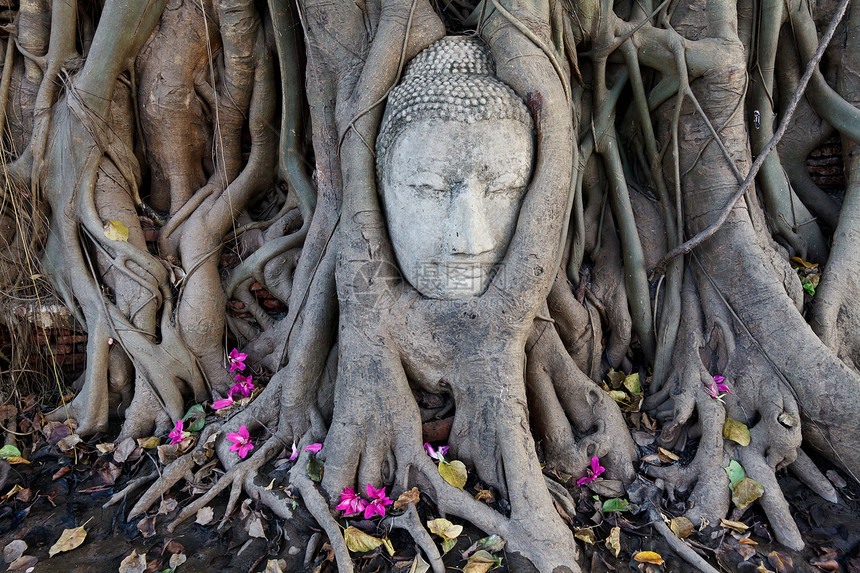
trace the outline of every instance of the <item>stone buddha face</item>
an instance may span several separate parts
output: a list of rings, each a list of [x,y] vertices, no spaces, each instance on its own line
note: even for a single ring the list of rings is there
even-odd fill
[[[389,233],[402,274],[424,296],[437,299],[459,299],[481,295],[497,272],[515,229],[520,205],[530,180],[534,151],[532,120],[524,104],[512,90],[489,73],[492,63],[486,48],[478,39],[444,38],[420,54],[407,69],[405,81],[392,92],[377,144],[378,181]]]

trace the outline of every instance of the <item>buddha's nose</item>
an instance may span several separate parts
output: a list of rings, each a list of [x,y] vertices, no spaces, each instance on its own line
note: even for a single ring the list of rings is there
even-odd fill
[[[464,185],[456,194],[451,206],[451,227],[448,231],[451,253],[455,254],[476,255],[491,251],[494,245],[492,235],[486,215],[486,206],[483,200],[483,194],[481,190]]]

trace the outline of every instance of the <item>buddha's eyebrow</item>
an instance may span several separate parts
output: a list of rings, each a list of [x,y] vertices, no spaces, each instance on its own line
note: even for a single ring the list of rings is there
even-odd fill
[[[445,180],[437,173],[430,171],[421,171],[410,174],[406,179],[406,183],[409,185],[418,185],[427,184],[436,186],[441,188],[445,186]]]

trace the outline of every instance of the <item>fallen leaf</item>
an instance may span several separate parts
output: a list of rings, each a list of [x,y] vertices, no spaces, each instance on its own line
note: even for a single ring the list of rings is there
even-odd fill
[[[24,489],[18,484],[17,484],[12,487],[12,489],[3,496],[2,496],[4,500],[11,498]]]
[[[408,573],[427,573],[430,569],[429,564],[425,561],[420,553],[416,555],[412,563]]]
[[[745,473],[743,469],[739,463],[735,460],[731,460],[728,466],[723,469],[727,472],[730,482],[731,487],[745,477]]]
[[[7,570],[10,571],[25,571],[29,570],[35,566],[38,562],[38,558],[29,555],[25,555],[20,557],[14,561],[10,564]]]
[[[638,430],[631,431],[631,434],[633,439],[636,444],[642,447],[647,447],[654,443],[656,439],[655,435],[650,433]]]
[[[610,390],[609,395],[617,402],[621,403],[626,402],[628,397],[626,392],[619,390]]]
[[[247,529],[249,536],[252,537],[266,539],[266,537],[263,526],[262,521],[259,516],[255,516],[250,522]]]
[[[285,573],[283,568],[287,565],[285,560],[272,560],[268,560],[264,573]],[[284,562],[284,567],[281,566],[281,562]]]
[[[156,448],[159,460],[164,465],[168,465],[178,457],[179,448],[180,444],[164,444],[166,445],[161,445]]]
[[[440,462],[438,466],[438,470],[441,477],[449,484],[459,489],[463,489],[466,483],[468,474],[464,463],[458,460]]]
[[[119,569],[119,573],[144,573],[147,567],[146,562],[145,553],[139,555],[134,549],[131,554],[126,557],[121,563]]]
[[[149,538],[155,536],[156,532],[155,529],[155,525],[156,515],[152,515],[142,519],[138,522],[137,527],[140,532],[144,538]]]
[[[720,520],[720,526],[728,528],[739,533],[744,533],[749,527],[745,524],[741,522],[729,520],[722,518]]]
[[[417,487],[413,487],[412,489],[402,493],[393,504],[393,509],[398,510],[406,507],[410,504],[418,504],[420,497],[420,493]]]
[[[734,441],[742,446],[748,446],[750,442],[750,435],[748,427],[744,424],[731,418],[727,418],[724,424],[722,434],[724,438]]]
[[[738,509],[743,510],[751,503],[762,496],[765,490],[762,484],[748,477],[744,477],[732,487],[732,500]]]
[[[103,230],[104,234],[109,240],[116,241],[127,242],[129,237],[129,230],[123,222],[118,220],[110,220],[104,225]]]
[[[24,503],[28,503],[31,499],[33,494],[30,488],[24,488],[16,493],[15,498],[16,500]]]
[[[637,394],[642,392],[639,375],[638,373],[634,373],[625,377],[623,384],[626,389],[632,394]]]
[[[87,533],[83,526],[71,529],[65,529],[58,540],[49,550],[49,558],[59,553],[72,550],[80,546],[86,538]]]
[[[610,532],[609,536],[606,538],[606,542],[607,546],[611,549],[617,558],[621,550],[620,537],[620,527],[613,527]]]
[[[633,555],[634,560],[641,563],[649,563],[659,565],[663,565],[664,561],[660,554],[652,551],[643,551],[637,553]]]
[[[196,516],[196,523],[202,525],[206,525],[211,522],[214,516],[214,511],[212,507],[206,506],[197,511]]]
[[[480,539],[475,544],[479,550],[482,549],[489,551],[491,553],[495,553],[501,551],[505,545],[505,541],[499,536],[494,534]]]
[[[344,532],[344,539],[349,550],[355,552],[365,552],[370,551],[382,545],[383,540],[370,535],[353,526],[349,526]]]
[[[144,449],[154,449],[159,445],[159,441],[158,437],[151,436],[144,438],[138,438],[137,441],[138,446]]]
[[[695,530],[693,523],[687,518],[683,516],[671,519],[669,526],[678,538],[683,539],[690,536]]]
[[[629,503],[626,499],[616,498],[613,498],[605,500],[602,506],[602,510],[604,513],[617,512],[625,512],[630,510]]]
[[[749,561],[756,553],[755,548],[749,545],[739,545],[735,550],[742,558],[745,561]]]
[[[135,439],[129,437],[125,439],[116,446],[113,457],[114,461],[118,463],[125,463],[137,446]]]
[[[445,541],[457,538],[462,532],[464,528],[460,525],[456,525],[444,518],[438,518],[427,522],[427,526],[430,532],[435,534],[442,538]]]
[[[55,480],[59,479],[67,474],[71,471],[71,467],[69,466],[63,466],[58,469],[56,473],[52,476],[52,481],[57,481]]]
[[[620,387],[625,379],[626,379],[626,375],[622,372],[616,371],[611,368],[607,375],[608,380],[609,379],[611,387],[614,389],[616,389]]]
[[[595,537],[594,533],[592,529],[584,528],[576,529],[574,533],[574,537],[588,544],[593,545],[595,544]]]
[[[841,489],[846,487],[847,485],[846,481],[834,470],[831,469],[826,471],[826,476],[831,482],[835,487]]]
[[[772,551],[768,555],[768,561],[770,565],[776,569],[777,573],[793,573],[794,569],[793,562],[790,556],[777,551]]]
[[[14,540],[4,547],[3,554],[4,563],[10,563],[22,556],[28,547],[26,542],[20,539]]]
[[[839,566],[838,562],[833,559],[812,562],[812,565],[822,570],[829,571],[839,571]]]
[[[670,463],[675,462],[679,460],[679,456],[676,454],[668,450],[658,446],[658,455],[660,459],[663,463]]]
[[[29,464],[32,463],[28,460],[22,457],[18,456],[11,456],[5,459],[10,464]]]
[[[21,457],[22,453],[18,448],[13,445],[4,445],[0,450],[0,458],[6,459],[10,457]]]
[[[187,557],[182,553],[175,553],[170,556],[169,565],[171,569],[175,569],[187,561]]]
[[[200,404],[192,405],[182,419],[184,422],[188,420],[189,424],[185,429],[190,432],[199,432],[205,426],[205,412],[203,406]]]
[[[481,489],[475,496],[476,501],[484,501],[487,503],[492,503],[496,500],[491,490],[485,489]]]
[[[307,474],[310,479],[315,482],[319,483],[322,479],[324,468],[324,464],[319,460],[315,457],[311,457],[308,462],[307,467]]]
[[[112,443],[99,443],[101,444],[96,444],[96,448],[99,453],[103,455],[103,454],[112,453],[116,448],[116,444]]]
[[[743,538],[738,540],[738,543],[744,545],[757,545],[759,544],[755,541],[749,538]]]
[[[485,573],[496,565],[497,561],[490,553],[484,550],[480,550],[471,556],[463,569],[463,573]]]
[[[389,555],[393,557],[395,553],[395,550],[393,545],[389,538],[385,537],[382,541],[383,541],[382,545],[386,550],[389,554]]]
[[[165,515],[173,511],[177,508],[178,504],[177,500],[174,498],[166,498],[161,501],[156,515]]]

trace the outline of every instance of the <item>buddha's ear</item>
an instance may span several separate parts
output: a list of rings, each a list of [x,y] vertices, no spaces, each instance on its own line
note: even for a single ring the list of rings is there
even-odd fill
[[[550,17],[548,3],[537,0],[519,1],[514,9],[511,2],[499,0],[500,9],[493,10],[482,27],[482,35],[493,53],[498,77],[513,88],[525,101],[534,119],[536,130],[535,164],[529,188],[521,208],[516,230],[504,259],[508,279],[504,285],[495,279],[488,290],[490,296],[495,293],[510,306],[515,319],[525,320],[534,316],[549,290],[560,263],[560,252],[567,232],[573,187],[573,124],[568,95],[569,90],[550,49]]]

